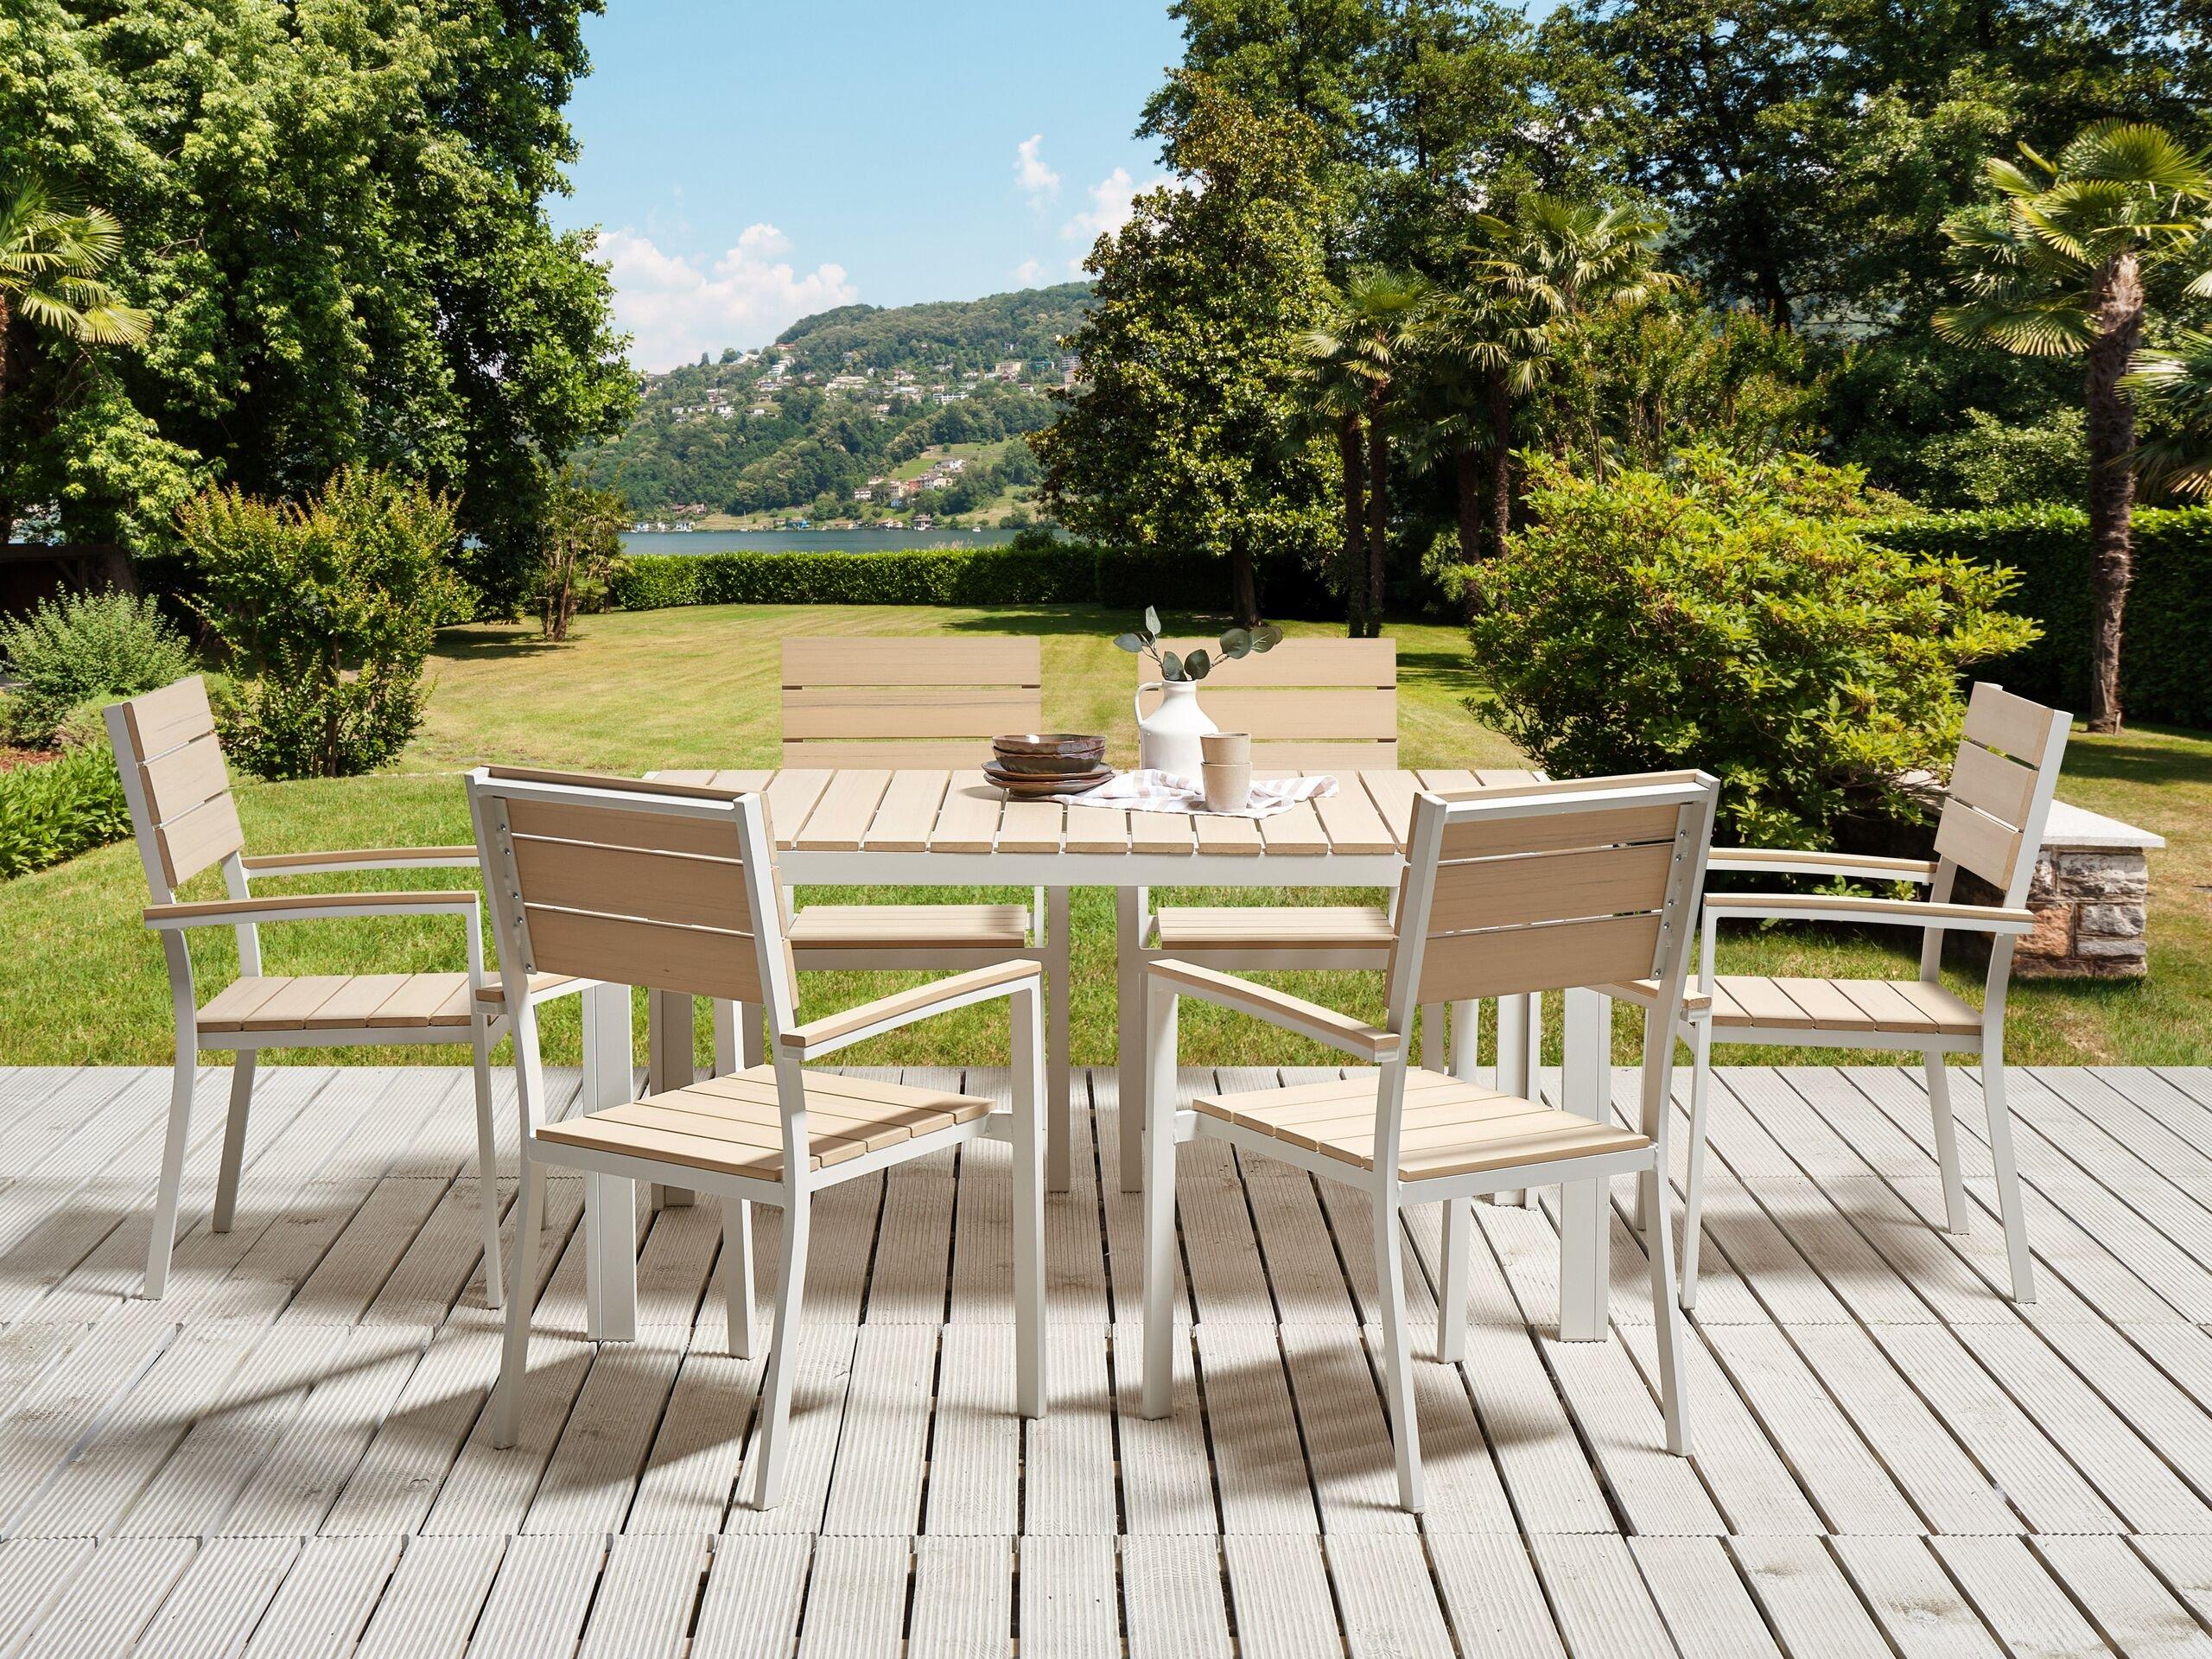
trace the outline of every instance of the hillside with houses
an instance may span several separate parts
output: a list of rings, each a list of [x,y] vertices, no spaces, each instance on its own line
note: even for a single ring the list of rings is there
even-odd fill
[[[1074,382],[1078,365],[1063,346],[1090,300],[1088,285],[1077,283],[957,302],[888,308],[851,305],[800,320],[765,349],[735,349],[664,373],[639,375],[639,408],[626,432],[582,457],[593,481],[620,489],[641,525],[877,527],[1027,522],[1039,473],[1022,436],[1053,419],[1050,392]]]

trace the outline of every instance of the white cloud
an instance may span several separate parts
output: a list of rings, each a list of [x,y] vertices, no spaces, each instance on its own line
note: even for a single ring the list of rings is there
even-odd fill
[[[747,226],[732,246],[703,271],[690,258],[664,251],[650,238],[626,228],[601,233],[597,251],[613,274],[616,322],[634,335],[630,359],[639,368],[660,372],[728,346],[763,345],[791,322],[816,312],[855,302],[858,294],[842,266],[826,263],[804,274],[778,257],[790,252],[790,238],[771,224]]]
[[[1039,206],[1057,194],[1061,182],[1060,175],[1044,162],[1041,157],[1042,134],[1033,134],[1017,146],[1017,156],[1014,168],[1018,187],[1035,205]]]
[[[1099,236],[1116,234],[1134,216],[1134,199],[1141,194],[1177,182],[1171,175],[1158,175],[1139,184],[1125,168],[1117,167],[1103,179],[1089,188],[1090,207],[1074,213],[1061,228],[1062,238],[1079,242],[1082,251],[1070,259],[1071,270],[1080,271],[1090,250]]]
[[[1033,257],[1023,260],[1013,271],[1014,279],[1025,287],[1039,285],[1045,274],[1045,267],[1040,260]]]

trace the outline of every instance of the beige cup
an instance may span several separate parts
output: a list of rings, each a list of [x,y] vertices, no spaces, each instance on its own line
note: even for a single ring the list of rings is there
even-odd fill
[[[1251,759],[1251,738],[1248,733],[1217,733],[1201,735],[1200,741],[1205,763],[1249,766]]]
[[[1221,762],[1210,760],[1203,763],[1203,781],[1207,808],[1215,812],[1236,812],[1243,810],[1249,800],[1252,767],[1246,762]]]

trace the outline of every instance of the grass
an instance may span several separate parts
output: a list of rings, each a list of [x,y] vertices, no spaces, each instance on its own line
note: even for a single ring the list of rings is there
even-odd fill
[[[442,637],[426,726],[395,772],[365,779],[238,786],[240,816],[254,851],[465,842],[470,835],[456,772],[488,760],[613,771],[773,764],[778,746],[779,639],[789,632],[867,635],[1033,633],[1043,638],[1046,721],[1058,728],[1104,731],[1117,761],[1134,760],[1133,665],[1109,638],[1127,619],[1093,607],[935,609],[727,607],[584,617],[569,644],[549,647],[525,628],[470,627]],[[2074,738],[2063,792],[2068,799],[2158,831],[2171,844],[2153,862],[2151,978],[2138,983],[2016,983],[2010,1052],[2031,1062],[2212,1065],[2212,737],[2145,729],[2116,739]],[[158,948],[138,923],[145,893],[135,848],[119,844],[5,885],[0,908],[0,1065],[167,1064],[172,1043],[168,1000]],[[1478,716],[1484,694],[1459,631],[1445,626],[1397,626],[1403,761],[1413,767],[1516,765],[1512,747]],[[297,925],[264,930],[266,969],[281,974],[460,968],[457,923],[423,918],[403,922]],[[1115,1051],[1111,895],[1083,889],[1075,897],[1074,1052],[1077,1064],[1108,1065]],[[1769,973],[1910,973],[1911,959],[1863,936],[1740,931],[1724,947],[1724,969]],[[855,1051],[854,1064],[1002,1063],[1005,1032],[991,1014],[967,1010]],[[1328,1055],[1218,1011],[1192,1007],[1184,1016],[1184,1053],[1193,1064],[1303,1064]],[[847,1006],[923,976],[839,973],[805,976],[805,1017]],[[1287,988],[1370,1018],[1380,1016],[1379,975],[1277,976]],[[232,937],[213,930],[193,940],[203,998],[236,971]],[[430,1047],[342,1052],[347,1061],[458,1063],[463,1050]],[[1218,889],[1218,902],[1344,902],[1353,894]],[[549,1057],[572,1063],[578,1049],[573,1010],[563,1008],[549,1026]],[[1723,1051],[1723,1058],[1835,1061],[1833,1052]],[[299,880],[296,891],[407,884],[382,876]],[[885,889],[836,895],[858,902],[927,896]],[[1952,981],[1971,991],[1979,971],[1961,959]],[[459,873],[443,871],[411,885],[450,886]],[[188,896],[219,896],[210,874]],[[328,1052],[287,1051],[283,1058],[329,1059]],[[1624,1012],[1618,1037],[1627,1058],[1631,1032]]]

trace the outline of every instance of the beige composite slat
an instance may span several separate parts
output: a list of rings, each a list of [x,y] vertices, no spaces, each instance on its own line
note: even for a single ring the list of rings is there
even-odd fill
[[[226,792],[208,800],[159,827],[156,831],[164,871],[171,887],[177,887],[243,848],[245,840],[232,798]]]
[[[815,805],[830,784],[833,772],[823,766],[794,766],[788,764],[774,773],[762,791],[767,804],[769,822],[779,849],[791,849]]]
[[[2007,824],[2017,826],[2025,823],[2037,779],[2037,772],[1967,741],[1961,743],[1949,784],[1949,795]]]
[[[198,1022],[202,1031],[237,1031],[243,1028],[243,1022],[278,993],[290,982],[284,976],[257,976],[235,979],[199,1011]]]
[[[998,836],[997,849],[1005,853],[1057,854],[1062,849],[1065,809],[1058,800],[1023,800],[1009,798],[1005,804]]]
[[[741,865],[736,860],[517,836],[512,839],[513,869],[524,900],[532,904],[651,918],[663,922],[749,931],[753,924]]]
[[[1674,857],[1671,842],[1595,849],[1440,865],[1434,880],[1427,925],[1430,936],[1466,930],[1656,910],[1663,906]]]
[[[1480,787],[1477,775],[1471,771],[1451,769],[1440,770],[1425,768],[1415,771],[1414,774],[1421,787],[1427,791],[1448,797],[1473,791]]]
[[[1874,980],[1840,979],[1829,982],[1876,1024],[1875,1029],[1888,1033],[1910,1033],[1924,1029],[1927,1024],[1918,1006],[1891,982]]]
[[[1192,815],[1199,853],[1217,856],[1258,856],[1262,849],[1262,840],[1258,823],[1252,819],[1208,813]]]
[[[1847,995],[1836,982],[1815,978],[1777,976],[1771,982],[1821,1028],[1844,1031],[1875,1030],[1877,1022]]]
[[[470,995],[465,974],[417,974],[411,976],[382,1003],[368,1021],[372,1027],[393,1027],[465,1023],[470,1013]]]
[[[1631,980],[1651,973],[1662,923],[1656,912],[1432,938],[1423,944],[1417,999],[1421,1006],[1517,993]]]
[[[616,983],[667,989],[755,1003],[762,1001],[754,941],[748,935],[525,905],[524,912],[533,958],[531,970],[588,976]]]
[[[1202,691],[1205,710],[1221,729],[1307,741],[1394,738],[1396,731],[1396,695],[1394,690],[1349,687],[1319,690],[1242,688],[1209,682]]]
[[[378,974],[350,976],[301,1022],[308,1029],[363,1028],[369,1026],[372,1016],[415,976],[405,974]]]
[[[1338,777],[1337,794],[1315,800],[1313,804],[1334,853],[1349,855],[1388,854],[1398,851],[1401,844],[1374,805],[1357,775]]]
[[[705,779],[715,788],[742,793],[763,791],[776,774],[773,769],[752,768],[716,770]]]
[[[1186,658],[1192,650],[1205,649],[1214,660],[1211,674],[1200,690],[1208,698],[1223,689],[1263,687],[1394,687],[1396,680],[1396,641],[1387,638],[1358,640],[1307,637],[1282,639],[1271,650],[1232,659],[1220,656],[1217,639],[1192,637],[1161,640],[1161,647]],[[1139,679],[1154,677],[1148,658],[1139,661]]]
[[[894,771],[903,768],[959,769],[977,766],[992,753],[988,738],[980,735],[950,739],[786,740],[781,749],[784,766],[833,771],[859,767]]]
[[[1041,684],[1041,640],[1035,637],[975,637],[953,639],[912,637],[797,635],[785,638],[782,649],[782,683],[785,686],[950,686],[1007,685],[1035,687]]]
[[[929,842],[931,851],[957,853],[983,853],[992,850],[1005,803],[1002,792],[988,784],[981,771],[964,770],[954,772]]]
[[[1945,988],[1918,980],[1888,982],[1891,988],[1913,1007],[1918,1019],[1933,1023],[1938,1031],[1953,1035],[1976,1035],[1982,1029],[1979,1012]]]
[[[862,846],[869,825],[891,781],[891,772],[849,766],[836,771],[791,843],[797,849],[809,851],[855,851]]]
[[[1987,683],[1976,683],[1973,688],[1964,723],[1965,736],[1980,744],[2006,753],[2029,766],[2040,766],[2044,747],[2050,734],[2052,711]]]
[[[567,801],[512,799],[504,802],[511,835],[710,857],[736,861],[742,856],[735,818],[713,820]]]
[[[1809,1030],[1815,1020],[1775,979],[1760,976],[1725,976],[1716,982],[1716,1017],[1726,1017],[1726,1011],[1719,1007],[1719,998],[1726,997],[1749,1023],[1762,1027]]]
[[[1449,861],[1673,840],[1680,824],[1680,809],[1671,806],[1603,808],[1529,817],[1490,820],[1471,819],[1445,825],[1439,857]]]
[[[239,1028],[245,1031],[276,1031],[301,1028],[328,1001],[348,984],[348,976],[311,976],[284,979],[274,992],[240,1021]]]
[[[1365,791],[1399,849],[1403,848],[1409,832],[1414,797],[1417,791],[1413,775],[1399,770],[1370,769],[1357,773],[1357,785]]]
[[[2021,849],[2022,836],[2012,827],[1955,798],[1946,801],[1939,817],[1934,849],[1939,858],[1950,859],[2002,890],[2009,885]]]
[[[901,770],[894,772],[864,836],[864,845],[870,851],[920,852],[926,849],[951,777],[948,772],[931,770]]]
[[[795,949],[810,951],[869,950],[940,944],[951,948],[988,948],[995,944],[1015,950],[1025,945],[1031,918],[1027,906],[1013,905],[810,906],[800,911],[786,935]]]
[[[849,739],[874,741],[914,738],[981,738],[1032,728],[1037,721],[1038,695],[1034,690],[1018,687],[902,687],[870,684],[862,685],[785,688],[783,694],[783,734],[785,741]]]
[[[125,721],[139,759],[155,757],[214,731],[213,716],[202,677],[194,676],[124,702]]]
[[[1114,855],[1129,851],[1129,812],[1102,807],[1071,804],[1066,809],[1065,850],[1071,853]]]
[[[1261,837],[1269,855],[1322,855],[1329,851],[1329,842],[1313,804],[1304,802],[1257,821]],[[1295,771],[1260,768],[1255,772],[1255,781],[1287,779],[1296,776]]]
[[[1161,944],[1166,948],[1365,948],[1384,951],[1395,937],[1384,911],[1369,907],[1287,906],[1282,906],[1162,907],[1157,913]]]
[[[1325,773],[1344,779],[1364,770],[1394,768],[1400,753],[1395,737],[1354,741],[1255,741],[1252,755],[1255,766]]]
[[[1539,773],[1524,769],[1482,768],[1474,772],[1478,786],[1485,789],[1510,788],[1533,785],[1541,780]]]
[[[1194,853],[1196,831],[1193,816],[1188,813],[1134,810],[1129,813],[1131,849],[1138,854],[1184,855]]]
[[[142,763],[140,769],[151,814],[158,823],[174,821],[190,810],[227,791],[229,784],[218,741],[212,734]]]

